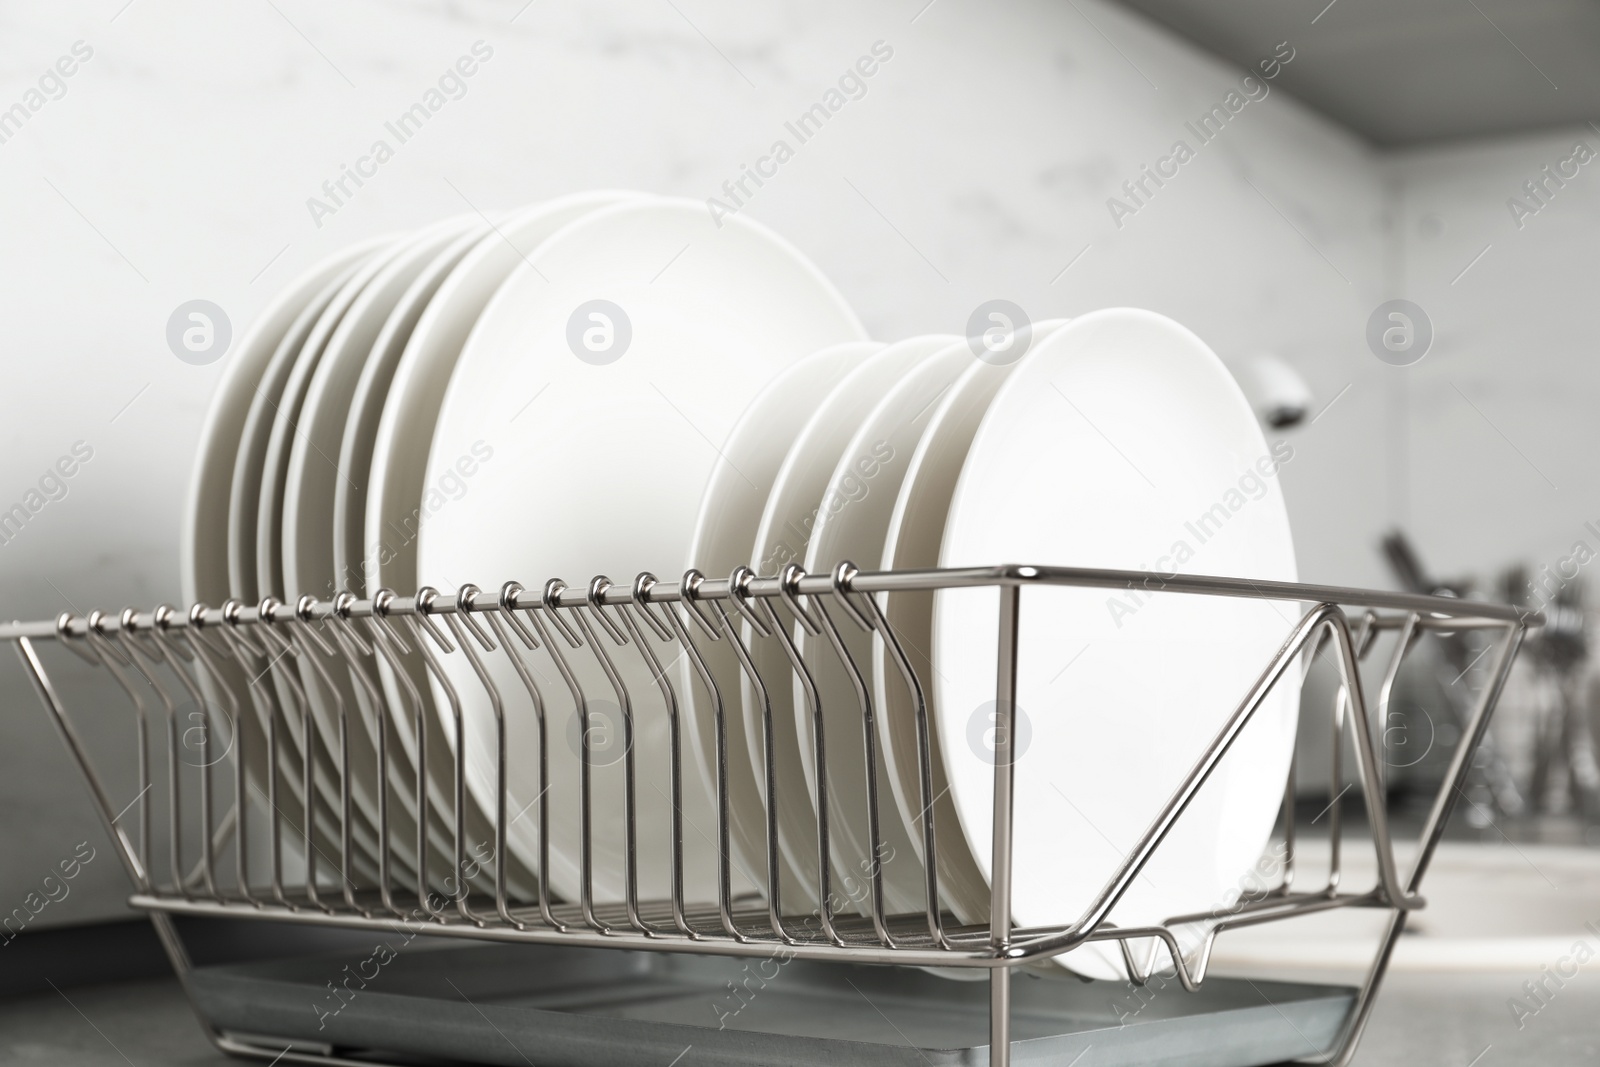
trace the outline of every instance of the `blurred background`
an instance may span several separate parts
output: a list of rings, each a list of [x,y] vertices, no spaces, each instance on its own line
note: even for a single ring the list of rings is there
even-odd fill
[[[717,0],[377,2],[109,0],[67,5],[0,3],[0,194],[6,206],[0,284],[5,388],[0,389],[0,513],[23,504],[28,521],[0,526],[0,609],[15,619],[178,599],[178,518],[202,417],[227,360],[198,367],[175,358],[165,335],[174,308],[198,298],[220,306],[237,336],[277,289],[334,248],[430,220],[604,187],[717,199],[865,54],[884,56],[876,73],[740,209],[794,241],[839,287],[878,339],[963,327],[980,301],[1012,299],[1037,320],[1123,304],[1154,309],[1185,323],[1234,366],[1293,455],[1282,471],[1304,582],[1433,590],[1526,603],[1556,620],[1519,666],[1457,829],[1467,840],[1595,846],[1599,811],[1582,584],[1600,543],[1593,237],[1600,210],[1600,9],[1579,0],[1279,0],[1024,0],[996,7],[963,0],[733,4]],[[0,904],[21,899],[81,841],[100,851],[39,929],[124,917],[127,887],[69,762],[16,663],[0,664]],[[1424,793],[1472,690],[1481,645],[1435,640],[1384,722],[1393,788]],[[387,128],[468,54],[479,64],[403,144]],[[382,139],[394,150],[361,185],[328,190]],[[1301,783],[1313,814],[1334,790]]]

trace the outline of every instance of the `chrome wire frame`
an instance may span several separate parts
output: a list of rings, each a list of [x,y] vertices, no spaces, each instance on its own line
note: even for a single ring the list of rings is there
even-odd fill
[[[388,930],[398,921],[434,936],[680,952],[988,969],[990,986],[990,1064],[1010,1064],[1010,987],[1015,968],[1096,941],[1118,940],[1132,982],[1170,971],[1190,992],[1202,985],[1215,938],[1224,931],[1339,908],[1388,910],[1388,928],[1334,1048],[1314,1062],[1344,1066],[1353,1055],[1409,912],[1424,907],[1420,886],[1525,632],[1544,620],[1514,608],[1439,597],[1228,578],[1024,565],[868,573],[845,561],[828,574],[805,574],[797,565],[765,578],[743,567],[721,580],[691,570],[672,583],[642,573],[628,586],[597,578],[578,588],[554,579],[535,591],[509,582],[494,595],[468,585],[451,598],[425,588],[416,594],[224,604],[0,625],[0,638],[11,639],[73,758],[135,887],[132,904],[149,912],[182,980],[190,981],[188,958],[170,920],[181,913]],[[1273,658],[1082,916],[1068,926],[1023,930],[1012,923],[1013,761],[1021,597],[1041,585],[1244,598],[1296,605],[1303,613]],[[1332,789],[1342,795],[1340,761],[1348,732],[1377,863],[1376,883],[1356,892],[1341,888],[1340,805],[1331,807],[1330,873],[1325,885],[1295,890],[1294,770],[1280,815],[1285,861],[1280,883],[1232,906],[1140,928],[1111,925],[1109,915],[1296,657],[1309,658],[1331,646],[1341,681],[1333,709]],[[924,686],[879,602],[884,594],[995,587],[999,597],[990,916],[987,925],[962,925],[939,904],[928,710]],[[916,717],[926,892],[921,913],[886,915],[881,867],[870,870],[870,917],[836,913],[829,883],[828,764],[816,689],[791,634],[795,625],[826,642],[855,685],[863,726],[868,831],[877,856],[884,817],[876,752],[883,727],[864,665],[853,661],[839,627],[870,631],[906,685]],[[756,694],[799,680],[814,724],[819,899],[795,905],[780,898],[778,822],[767,805],[768,895],[757,899],[732,892],[726,720],[741,698],[720,690],[701,653],[713,641],[727,641]],[[507,891],[507,741],[505,703],[486,664],[489,656],[509,657],[538,730],[540,796],[548,786],[546,702],[524,656],[542,647],[581,715],[581,899],[558,902],[541,880],[531,900]],[[1396,862],[1372,717],[1386,708],[1403,659],[1422,632],[1470,629],[1497,634],[1489,676],[1436,795],[1407,873]],[[140,796],[154,788],[149,733],[166,726],[170,860],[163,876],[152,865],[150,804],[118,811],[34,644],[52,639],[110,674],[133,703]],[[447,656],[464,657],[492,706],[498,747],[492,876],[468,886],[468,848],[465,744],[456,743],[452,796],[430,795],[424,702],[400,661],[418,653],[446,699],[456,738],[462,737],[464,707],[446,668]],[[633,717],[643,693],[631,692],[615,658],[630,647],[647,665],[669,720],[672,872],[669,900],[639,899]],[[617,699],[626,736],[626,901],[619,906],[594,901],[589,698],[571,661],[592,655]],[[684,901],[681,691],[659,648],[677,649],[715,718],[717,901],[711,909]],[[363,880],[354,861],[350,737],[362,713],[376,717],[378,878]],[[244,717],[253,709],[266,726],[269,860],[265,878],[248,857]],[[231,724],[232,762],[212,758],[210,730],[203,732],[198,804],[181,785],[179,708],[186,700]],[[416,879],[401,885],[390,838],[396,774],[412,785]],[[451,812],[454,891],[438,894],[427,830],[431,806]],[[761,678],[739,623],[762,639],[782,642],[793,676]],[[336,768],[335,843],[318,828],[318,745]],[[211,1032],[216,1046],[234,1055],[321,1064],[347,1062],[317,1053],[268,1049]],[[337,733],[323,734],[296,663],[305,663],[336,701]],[[1397,635],[1373,707],[1360,667],[1383,631]],[[344,660],[368,708],[345,707],[323,661]],[[298,827],[280,805],[280,780],[297,773],[304,806]],[[763,726],[766,796],[778,796],[770,702]],[[549,805],[538,803],[539,870],[549,870]],[[403,707],[390,707],[375,676],[381,659],[400,688]],[[401,717],[411,724],[414,752],[404,756],[389,742]],[[287,885],[282,852],[294,840],[304,876]],[[1203,939],[1187,960],[1176,931],[1204,926]],[[185,871],[182,841],[199,839],[201,857]],[[213,777],[233,799],[219,814]],[[279,685],[239,685],[270,673]],[[1140,962],[1131,945],[1142,940],[1152,947]],[[218,871],[232,841],[231,872]]]

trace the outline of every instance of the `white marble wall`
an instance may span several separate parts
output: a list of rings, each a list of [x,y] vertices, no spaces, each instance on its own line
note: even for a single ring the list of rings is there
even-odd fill
[[[0,257],[0,506],[21,499],[49,465],[81,439],[94,457],[0,554],[0,596],[10,617],[176,598],[177,516],[203,411],[222,368],[186,366],[166,349],[164,323],[177,304],[200,296],[222,305],[240,330],[276,287],[337,245],[469,209],[509,206],[588,187],[631,187],[702,198],[715,194],[879,40],[894,50],[866,86],[751,199],[746,211],[793,239],[834,278],[879,337],[960,328],[978,301],[1003,295],[1043,318],[1120,304],[1152,307],[1184,321],[1225,354],[1270,348],[1303,369],[1330,410],[1295,438],[1296,459],[1283,471],[1307,579],[1383,583],[1372,543],[1392,510],[1404,510],[1452,565],[1513,546],[1514,520],[1494,518],[1504,536],[1465,531],[1434,506],[1449,485],[1475,490],[1473,464],[1432,465],[1422,417],[1413,418],[1411,506],[1385,494],[1391,376],[1364,348],[1367,312],[1389,293],[1391,172],[1354,139],[1277,91],[1247,105],[1134,215],[1114,224],[1106,200],[1189,135],[1184,125],[1224,101],[1242,75],[1101,0],[980,5],[964,0],[739,4],[698,1],[568,4],[498,0],[223,5],[165,0],[102,3],[0,7],[0,109],[20,99],[80,39],[94,52],[0,149],[6,242]],[[115,913],[125,888],[75,777],[16,666],[4,663],[0,766],[0,912],[10,910],[82,839],[102,847],[70,898],[40,914],[40,925]],[[1582,325],[1542,331],[1541,351],[1508,354],[1527,326],[1496,310],[1498,283],[1555,314],[1561,306],[1532,279],[1503,278],[1507,262],[1486,259],[1440,346],[1486,345],[1461,384],[1562,479],[1577,476],[1584,458],[1559,450],[1535,417],[1530,383],[1488,397],[1497,357],[1555,361],[1583,344]],[[454,99],[319,228],[305,202],[480,40],[494,51]],[[1482,459],[1501,445],[1464,425],[1458,431]],[[1472,242],[1448,229],[1434,244],[1469,257]],[[1443,165],[1417,160],[1401,172],[1408,186]],[[1532,478],[1510,505],[1543,506]],[[1417,390],[1415,408],[1448,401]],[[1545,285],[1578,291],[1577,275]],[[1316,47],[1311,26],[1294,50]]]
[[[1563,164],[1580,144],[1600,160],[1600,130],[1586,126],[1505,140],[1406,153],[1393,163],[1404,206],[1403,293],[1423,307],[1437,326],[1435,348],[1425,360],[1394,375],[1398,412],[1405,418],[1405,518],[1444,572],[1488,574],[1516,560],[1555,571],[1580,540],[1600,554],[1600,537],[1584,524],[1600,524],[1600,419],[1600,361],[1596,361],[1594,236],[1600,219],[1600,162]],[[1544,180],[1540,201],[1526,192],[1525,183]],[[1547,166],[1563,184],[1545,178]]]

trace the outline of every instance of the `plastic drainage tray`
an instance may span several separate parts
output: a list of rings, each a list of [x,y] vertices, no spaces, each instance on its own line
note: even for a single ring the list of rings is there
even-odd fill
[[[286,1048],[415,1061],[418,1057],[509,1067],[654,1067],[710,1065],[987,1065],[988,982],[954,981],[914,970],[855,965],[519,945],[434,946],[395,940],[372,950],[198,968],[192,976],[193,997],[207,1021],[230,1036],[278,1053]],[[1188,1067],[1247,1067],[1317,1055],[1331,1048],[1355,996],[1351,988],[1213,978],[1197,993],[1185,993],[1174,980],[1136,991],[1126,984],[1019,976],[1012,983],[1013,1063],[1110,1067],[1182,1063]]]

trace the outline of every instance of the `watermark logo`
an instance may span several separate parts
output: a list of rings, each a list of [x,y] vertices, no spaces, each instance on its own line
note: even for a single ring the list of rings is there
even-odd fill
[[[998,764],[997,750],[1004,741],[1007,727],[1003,722],[996,702],[988,701],[974,709],[967,724],[966,737],[969,748],[978,759],[992,767]],[[1011,766],[1020,761],[1030,746],[1032,735],[1030,720],[1021,705],[1015,707],[1014,732],[1011,741]]]
[[[1558,604],[1561,595],[1578,577],[1582,569],[1600,555],[1586,537],[1574,541],[1569,552],[1550,563],[1543,564],[1535,574],[1527,580],[1526,587],[1529,605],[1536,610],[1545,611]],[[1584,532],[1596,539],[1596,544],[1600,544],[1600,522],[1586,521],[1583,528]]]
[[[94,455],[94,449],[87,442],[80,440],[73,443],[68,454],[64,454],[42,473],[34,486],[29,488],[17,502],[8,507],[0,502],[0,546],[10,544],[32,520],[48,505],[65,499],[70,491],[69,482]]]
[[[1584,141],[1576,141],[1567,155],[1557,160],[1554,166],[1546,163],[1537,175],[1523,183],[1519,195],[1507,198],[1506,204],[1514,224],[1519,231],[1526,226],[1527,220],[1541,212],[1566,186],[1568,182],[1579,176],[1581,169],[1596,158],[1596,151]]]
[[[403,519],[389,518],[384,525],[385,535],[367,545],[364,559],[348,563],[344,576],[344,586],[340,586],[337,579],[329,583],[327,596],[341,588],[359,590],[367,588],[376,568],[386,567],[399,556],[401,551],[420,536],[420,531],[431,519],[452,502],[462,499],[470,490],[470,481],[494,455],[494,447],[479,439],[452,463],[441,467],[438,475],[426,486],[419,506]]]
[[[1433,326],[1427,313],[1418,305],[1408,300],[1394,299],[1380,305],[1370,314],[1366,328],[1366,339],[1369,348],[1378,359],[1392,366],[1407,366],[1418,362],[1429,352],[1434,336]]]
[[[595,299],[579,305],[572,313],[567,322],[566,335],[568,346],[575,356],[583,362],[597,366],[609,365],[622,358],[631,344],[632,334],[631,321],[622,307],[609,300]]]
[[[566,733],[567,745],[575,756],[583,758],[584,742],[587,736],[590,766],[605,767],[618,763],[627,752],[630,739],[622,710],[617,704],[603,700],[585,701],[589,721],[585,727],[582,711],[574,709],[568,721]]]
[[[1030,347],[1033,338],[1031,320],[1020,306],[1008,300],[994,299],[980,304],[969,317],[966,330],[968,344],[975,357],[987,363],[1000,366],[1013,364],[1022,358]]]
[[[1586,937],[1574,942],[1569,952],[1550,964],[1543,965],[1537,977],[1522,982],[1522,996],[1513,995],[1507,999],[1507,1007],[1519,1032],[1524,1030],[1529,1019],[1535,1017],[1548,1007],[1569,982],[1578,977],[1581,969],[1596,957],[1596,950]],[[1592,922],[1584,922],[1584,929],[1590,934],[1600,938],[1600,929]]]
[[[0,102],[0,144],[5,144],[15,136],[29,120],[49,103],[62,99],[69,92],[68,80],[95,55],[93,47],[83,40],[72,43],[68,54],[61,55],[51,67],[47,67],[38,77],[35,85],[25,89],[20,98],[8,106]]]
[[[51,905],[63,902],[71,893],[70,883],[96,855],[96,850],[86,841],[78,844],[70,857],[61,860],[42,880],[38,890],[30,890],[23,899],[22,903],[0,917],[0,947],[6,947],[42,912]]]
[[[417,100],[392,120],[384,123],[384,135],[374,139],[366,152],[355,159],[353,164],[341,163],[337,173],[323,182],[320,191],[322,195],[307,197],[306,206],[314,226],[321,230],[326,218],[334,216],[347,205],[368,181],[377,177],[381,168],[395,157],[398,148],[416,136],[430,120],[450,103],[464,98],[470,88],[468,82],[494,55],[494,47],[479,39],[436,79],[436,84],[426,89]]]
[[[1119,629],[1174,577],[1214,538],[1223,531],[1231,518],[1253,502],[1265,498],[1269,492],[1268,480],[1295,456],[1293,447],[1285,441],[1278,441],[1248,469],[1207,509],[1184,523],[1184,536],[1177,538],[1168,553],[1158,558],[1152,567],[1148,564],[1140,566],[1148,575],[1139,585],[1107,598],[1106,605],[1110,619]]]
[[[872,442],[869,450],[857,456],[852,464],[838,471],[818,508],[799,520],[789,519],[772,534],[773,539],[761,556],[760,572],[766,574],[775,573],[791,562],[801,562],[818,522],[828,516],[837,515],[847,506],[865,499],[870,495],[871,483],[897,456],[893,447],[887,440],[879,439]]]
[[[1138,175],[1122,183],[1120,196],[1109,196],[1106,203],[1110,218],[1119,231],[1126,225],[1126,219],[1137,214],[1153,200],[1156,193],[1179,175],[1184,167],[1197,156],[1199,150],[1220,136],[1223,131],[1251,103],[1264,100],[1270,92],[1269,84],[1296,55],[1296,51],[1288,41],[1278,42],[1272,55],[1258,61],[1259,79],[1254,73],[1243,75],[1236,90],[1230,90],[1222,101],[1184,125],[1186,133],[1193,138],[1195,145],[1191,146],[1187,139],[1176,140],[1167,154],[1158,158],[1153,165],[1141,164]]]
[[[871,46],[870,54],[864,54],[840,75],[835,86],[828,87],[818,100],[792,120],[784,122],[784,135],[773,140],[766,153],[756,158],[752,164],[741,163],[738,174],[721,183],[721,196],[707,197],[706,203],[711,220],[719,230],[727,218],[739,213],[765,184],[779,175],[781,168],[794,158],[798,148],[816,136],[828,122],[851,102],[863,99],[868,93],[868,82],[894,55],[893,46],[879,39]]]
[[[1381,742],[1383,761],[1390,767],[1400,769],[1411,767],[1421,762],[1430,752],[1437,737],[1432,717],[1422,707],[1412,704],[1401,710],[1388,712]]]
[[[469,881],[495,862],[493,846],[487,842],[481,842],[470,848],[474,858],[461,860],[455,873],[443,880],[448,896],[431,890],[425,900],[426,909],[418,907],[387,921],[387,926],[397,935],[398,947],[389,941],[378,942],[369,956],[353,965],[347,963],[338,975],[325,984],[330,993],[311,1006],[319,1021],[318,1031],[325,1029],[328,1019],[337,1015],[378,977],[384,967],[397,958],[399,952],[433,924],[435,916],[450,902],[465,900],[470,891]]]
[[[189,767],[202,768],[213,766],[225,759],[233,749],[235,734],[233,723],[228,716],[209,712],[205,709],[194,705],[192,701],[185,701],[186,707],[180,717],[183,726],[179,739],[180,761]]]
[[[221,307],[209,300],[195,299],[179,305],[169,317],[166,327],[166,335],[168,346],[177,358],[188,364],[202,366],[216,362],[227,352],[232,338],[231,322]]]

